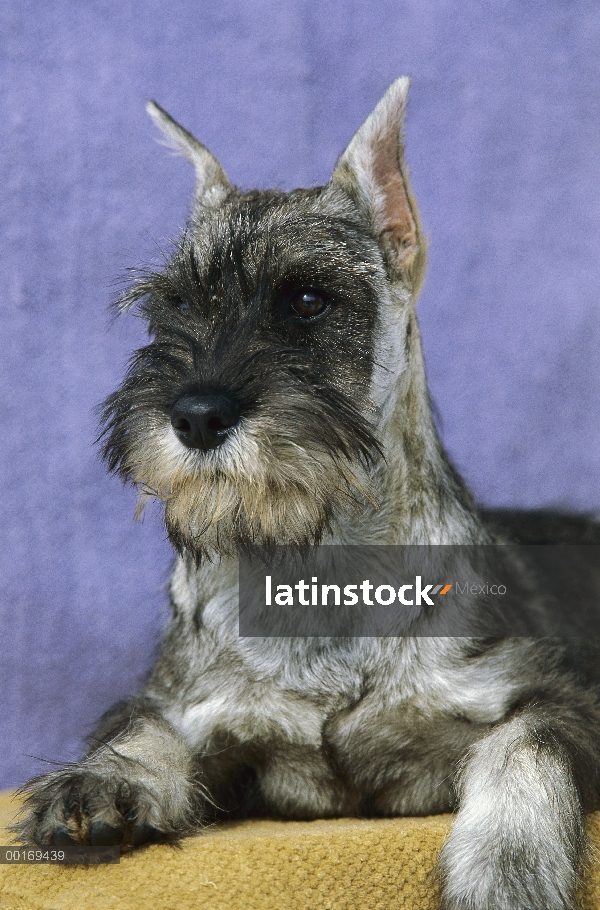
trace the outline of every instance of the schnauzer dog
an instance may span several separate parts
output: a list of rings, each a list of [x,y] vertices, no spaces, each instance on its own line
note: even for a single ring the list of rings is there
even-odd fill
[[[137,304],[150,329],[151,342],[135,354],[126,379],[104,408],[107,465],[140,489],[140,509],[149,496],[163,501],[168,535],[179,554],[171,581],[172,617],[158,661],[141,694],[106,713],[82,762],[30,781],[19,835],[27,844],[133,845],[195,833],[210,819],[260,814],[299,819],[353,815],[420,815],[458,810],[438,865],[444,909],[565,910],[574,906],[578,875],[587,854],[583,814],[600,806],[600,649],[593,643],[540,638],[476,639],[450,637],[244,638],[238,634],[238,552],[248,546],[488,544],[497,539],[446,456],[432,420],[415,304],[424,277],[425,243],[404,160],[402,131],[409,79],[395,81],[341,155],[328,185],[309,189],[242,192],[233,186],[212,154],[155,103],[148,111],[168,139],[195,166],[196,186],[191,218],[176,251],[161,270],[140,275],[121,300],[122,309]]]

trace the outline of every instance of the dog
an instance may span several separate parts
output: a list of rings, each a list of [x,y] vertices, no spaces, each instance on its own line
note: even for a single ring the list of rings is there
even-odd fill
[[[482,515],[440,443],[431,412],[415,305],[424,278],[426,244],[410,185],[402,138],[409,79],[395,81],[337,161],[329,184],[311,189],[241,192],[232,185],[214,156],[153,101],[147,109],[168,140],[195,167],[196,187],[190,220],[174,253],[161,270],[140,274],[118,303],[122,310],[138,305],[152,340],[135,354],[126,379],[104,405],[104,453],[109,467],[139,489],[141,510],[149,497],[163,501],[167,533],[178,554],[171,582],[172,616],[157,663],[139,696],[117,705],[102,718],[83,761],[31,780],[17,833],[27,845],[119,844],[127,848],[195,833],[210,819],[262,815],[303,819],[350,815],[397,816],[457,811],[454,825],[440,856],[441,903],[444,910],[565,910],[574,906],[578,876],[587,855],[583,814],[600,806],[600,653],[595,641],[532,637],[241,637],[238,633],[238,553],[252,547],[447,545],[489,546],[501,538],[502,515]],[[580,518],[543,532],[544,517],[503,516],[520,541],[600,540],[591,524]]]

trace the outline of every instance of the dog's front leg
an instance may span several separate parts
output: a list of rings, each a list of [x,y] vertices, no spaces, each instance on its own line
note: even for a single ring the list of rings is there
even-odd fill
[[[442,884],[442,910],[562,910],[574,908],[578,871],[586,845],[580,789],[571,757],[577,750],[573,732],[540,711],[530,710],[497,727],[473,747],[464,762],[459,781],[460,808],[451,833],[441,852],[438,868]]]
[[[14,828],[25,844],[52,845],[87,844],[96,845],[124,844],[131,845],[189,834],[200,826],[202,814],[202,787],[195,774],[194,755],[180,735],[163,719],[143,705],[133,702],[126,706],[117,706],[112,715],[105,718],[93,740],[92,750],[82,762],[44,775],[30,782],[25,789],[27,795],[22,819]]]

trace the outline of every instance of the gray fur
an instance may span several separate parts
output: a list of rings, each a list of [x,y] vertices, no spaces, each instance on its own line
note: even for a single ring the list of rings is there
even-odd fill
[[[106,405],[107,459],[143,493],[164,499],[168,531],[179,553],[171,583],[173,614],[157,664],[140,696],[111,710],[102,721],[84,762],[32,781],[19,834],[26,843],[136,843],[198,831],[208,820],[260,814],[299,818],[361,814],[395,816],[459,810],[439,864],[445,910],[571,908],[585,845],[582,813],[598,807],[600,721],[597,644],[520,639],[483,642],[470,639],[242,639],[237,633],[237,548],[249,543],[474,544],[499,539],[483,521],[440,445],[431,416],[415,305],[424,270],[424,243],[405,165],[400,134],[409,82],[405,79],[394,84],[338,162],[330,185],[291,193],[241,193],[229,184],[212,155],[156,106],[150,113],[194,162],[200,186],[188,230],[165,272],[141,277],[122,305],[139,300],[157,339],[138,354],[128,378]],[[240,425],[222,448],[205,454],[182,450],[167,419],[174,396],[196,383],[233,389],[244,403]],[[318,327],[296,328],[275,312],[292,276],[327,288],[336,303]]]

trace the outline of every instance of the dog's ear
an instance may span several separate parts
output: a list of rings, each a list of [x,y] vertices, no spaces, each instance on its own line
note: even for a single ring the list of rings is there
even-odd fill
[[[155,101],[147,101],[146,109],[152,119],[167,139],[170,147],[190,160],[194,167],[196,175],[195,198],[196,203],[203,206],[211,206],[219,204],[232,188],[224,171],[217,160],[208,149],[204,146],[190,133],[181,126],[165,111]]]
[[[410,190],[404,156],[402,129],[410,80],[407,76],[394,82],[373,111],[359,129],[336,164],[331,182],[343,189],[355,202],[367,220],[382,249],[391,275],[404,281],[414,292],[418,291],[423,278],[425,261],[425,245],[420,226],[418,211]]]

